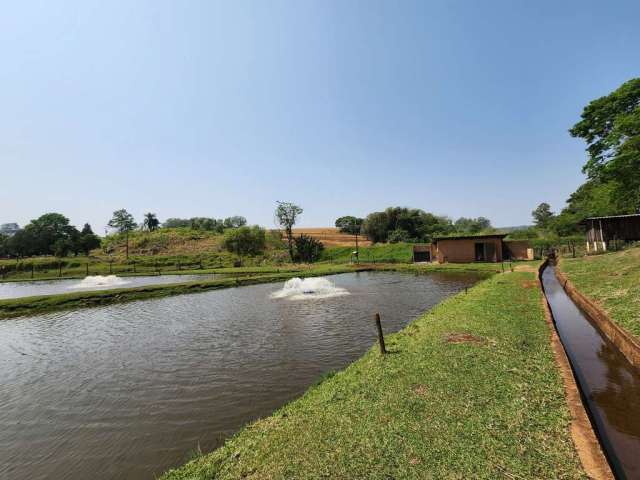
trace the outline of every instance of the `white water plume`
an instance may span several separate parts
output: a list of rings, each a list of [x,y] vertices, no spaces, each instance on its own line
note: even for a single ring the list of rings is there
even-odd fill
[[[93,276],[88,276],[78,283],[68,288],[71,289],[90,289],[94,288],[115,287],[129,284],[130,282],[114,275],[109,275],[105,276],[99,275]]]
[[[286,281],[283,288],[271,294],[271,298],[283,298],[291,300],[318,299],[328,298],[340,296],[349,295],[349,292],[345,289],[340,287],[336,287],[334,283],[323,277],[307,278],[302,279],[296,277]]]

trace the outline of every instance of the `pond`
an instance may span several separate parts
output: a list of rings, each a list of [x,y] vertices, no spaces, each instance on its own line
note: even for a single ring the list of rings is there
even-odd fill
[[[114,275],[102,276],[89,276],[84,279],[78,279],[44,280],[5,282],[0,283],[0,299],[20,298],[29,296],[58,294],[85,291],[90,291],[120,288],[130,288],[150,285],[212,280],[217,277],[222,279],[223,275],[213,274],[197,274],[183,275],[177,274],[174,275],[134,276],[118,277]]]
[[[247,422],[266,415],[301,394],[325,372],[343,368],[363,354],[376,341],[373,313],[380,312],[385,333],[399,330],[424,311],[478,280],[470,276],[434,274],[417,276],[397,273],[363,272],[327,277],[336,287],[306,281],[283,290],[283,283],[258,285],[107,306],[99,308],[0,321],[0,478],[35,480],[49,478],[82,479],[150,479],[187,460],[191,451],[214,449]]]

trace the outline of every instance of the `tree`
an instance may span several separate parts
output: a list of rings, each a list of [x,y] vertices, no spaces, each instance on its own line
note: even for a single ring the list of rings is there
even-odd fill
[[[284,229],[287,238],[289,254],[291,261],[294,261],[294,250],[292,229],[298,218],[303,212],[302,208],[292,203],[288,202],[277,201],[277,206],[275,212],[275,217],[280,227]]]
[[[409,233],[401,228],[397,228],[397,229],[390,231],[388,237],[388,242],[391,243],[407,242],[409,239]]]
[[[223,227],[226,228],[238,228],[243,226],[246,225],[247,221],[245,217],[239,216],[233,216],[231,217],[225,218],[223,222]]]
[[[355,236],[356,257],[359,253],[358,237],[362,231],[364,219],[351,216],[344,216],[339,218],[335,221],[335,225],[339,230],[340,232],[350,234]]]
[[[492,228],[490,220],[484,217],[470,218],[461,217],[455,221],[454,225],[456,232],[461,233],[465,233],[474,234],[479,233],[485,231],[492,230]]]
[[[87,256],[89,255],[90,251],[96,248],[100,247],[101,243],[100,239],[92,230],[91,226],[86,222],[80,234],[79,245],[79,249]]]
[[[335,220],[335,225],[339,230],[340,232],[349,234],[356,235],[361,233],[362,226],[364,219],[351,216],[344,216],[339,218]]]
[[[112,219],[108,222],[108,226],[116,229],[120,234],[124,233],[126,240],[126,258],[129,259],[129,233],[137,227],[136,223],[133,216],[125,209],[119,209],[121,210],[114,211]]]
[[[532,216],[537,227],[544,229],[548,229],[554,216],[553,212],[552,212],[548,203],[542,202],[544,203],[539,204],[533,212],[532,210]]]
[[[245,255],[258,255],[264,252],[266,244],[266,233],[264,229],[256,225],[254,226],[243,226],[225,231],[223,245],[228,251],[236,253],[240,256]]]
[[[422,242],[431,242],[434,236],[451,233],[455,230],[449,218],[432,214],[419,209],[413,209],[402,207],[390,207],[381,212],[373,212],[366,217],[363,226],[363,230],[374,243],[388,241],[391,232],[399,229],[405,232],[401,236],[405,241]],[[394,239],[401,238],[396,233]]]
[[[190,227],[191,223],[189,219],[172,218],[168,218],[163,224],[163,228],[173,228]]]
[[[294,239],[296,255],[296,260],[307,263],[312,263],[319,259],[321,253],[324,247],[322,243],[316,239],[307,235],[302,234]]]
[[[160,223],[155,213],[150,212],[145,214],[142,226],[143,229],[149,231],[149,232],[157,230],[159,227]]]
[[[590,179],[605,182],[612,182],[612,196],[617,208],[617,213],[632,213],[640,211],[640,77],[626,82],[613,92],[593,101],[585,107],[581,115],[582,119],[569,130],[571,136],[586,140],[589,159],[582,169]]]

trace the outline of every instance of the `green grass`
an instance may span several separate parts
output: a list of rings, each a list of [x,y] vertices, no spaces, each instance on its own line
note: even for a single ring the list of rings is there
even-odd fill
[[[413,244],[401,243],[389,244],[375,244],[371,246],[363,247],[359,247],[359,256],[361,262],[375,262],[379,263],[402,262],[412,262]],[[324,249],[321,255],[321,261],[329,261],[338,263],[351,261],[351,253],[355,250],[355,246],[349,246],[347,247],[333,247]]]
[[[383,358],[375,346],[362,358],[341,372],[326,377],[303,396],[278,410],[271,416],[248,425],[219,449],[165,474],[163,480],[228,479],[356,479],[497,479],[585,479],[569,434],[569,414],[566,406],[562,381],[554,360],[541,304],[541,295],[532,272],[516,272],[493,276],[463,294],[450,298],[397,334],[387,336],[389,355]],[[478,343],[448,343],[449,334],[474,334]]]
[[[563,258],[560,263],[560,268],[568,277],[580,292],[599,303],[614,321],[634,335],[640,338],[640,246],[618,252],[577,258]]]

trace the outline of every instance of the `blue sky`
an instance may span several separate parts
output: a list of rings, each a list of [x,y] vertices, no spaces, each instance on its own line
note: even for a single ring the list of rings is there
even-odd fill
[[[560,210],[568,196],[583,180],[580,170],[585,159],[584,144],[567,133],[588,101],[607,93],[640,72],[640,2],[634,1],[357,1],[127,1],[83,2],[4,2],[0,24],[0,222],[17,221],[23,224],[48,210],[64,213],[78,226],[88,221],[101,233],[113,210],[125,207],[139,219],[146,210],[156,212],[161,220],[171,217],[246,215],[250,222],[272,227],[275,200],[293,201],[304,207],[301,226],[329,226],[341,214],[363,215],[393,205],[416,207],[448,216],[487,216],[498,226],[529,224],[531,210],[543,200]]]

